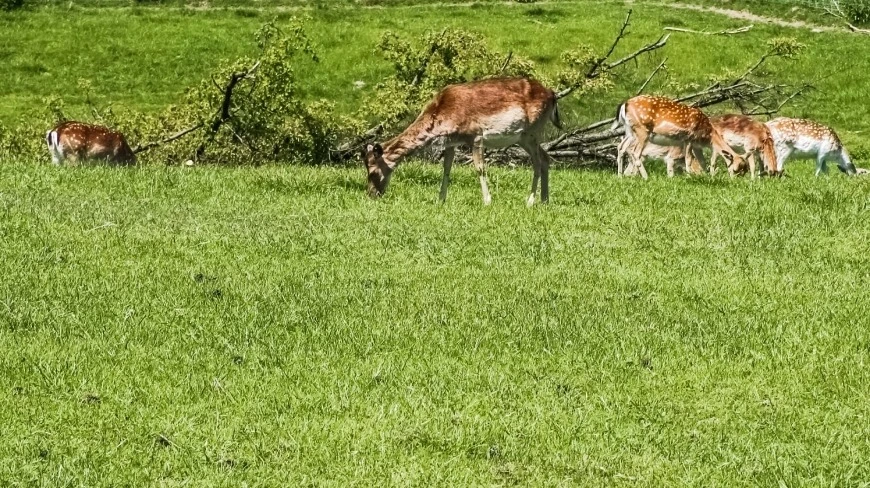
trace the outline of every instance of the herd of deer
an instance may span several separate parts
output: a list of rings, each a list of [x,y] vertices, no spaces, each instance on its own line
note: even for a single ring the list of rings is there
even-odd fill
[[[803,119],[777,118],[764,124],[744,115],[707,116],[700,110],[664,97],[642,95],[629,99],[619,107],[613,129],[624,127],[625,133],[617,149],[617,171],[620,176],[638,173],[646,180],[645,158],[665,160],[668,176],[672,176],[679,160],[687,173],[702,173],[703,148],[711,148],[712,154],[708,165],[711,175],[715,173],[717,160],[722,156],[730,175],[747,170],[753,179],[758,172],[757,163],[759,158],[769,175],[781,175],[786,161],[790,159],[815,159],[817,175],[827,171],[827,161],[835,162],[840,170],[850,175],[856,174],[856,169],[837,135],[832,129],[812,121]],[[404,157],[426,146],[432,146],[443,151],[443,174],[439,200],[445,201],[456,147],[465,146],[471,149],[473,164],[478,173],[484,205],[491,202],[483,156],[484,147],[497,148],[518,144],[530,155],[533,168],[532,188],[527,203],[533,205],[540,184],[540,201],[548,202],[550,157],[541,146],[541,136],[548,121],[561,130],[561,125],[555,93],[536,80],[525,78],[498,78],[449,86],[440,91],[410,126],[397,136],[381,144],[368,145],[362,154],[367,171],[369,196],[377,197],[385,193],[393,171]],[[67,160],[97,159],[120,164],[135,164],[136,158],[122,134],[103,127],[76,122],[64,122],[47,133],[46,140],[55,165]],[[629,158],[628,168],[623,165],[626,154]]]

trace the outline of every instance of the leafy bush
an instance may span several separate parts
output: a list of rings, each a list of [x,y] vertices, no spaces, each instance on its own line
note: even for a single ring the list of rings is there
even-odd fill
[[[845,3],[844,10],[847,17],[852,23],[860,25],[866,25],[870,24],[870,0],[852,0]]]
[[[22,8],[25,4],[25,0],[0,0],[0,11],[11,11]]]

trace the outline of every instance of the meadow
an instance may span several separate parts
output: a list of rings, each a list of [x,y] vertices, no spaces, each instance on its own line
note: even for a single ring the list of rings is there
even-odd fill
[[[383,200],[367,199],[360,164],[244,167],[146,165],[132,169],[51,166],[46,159],[1,161],[0,200],[0,486],[555,486],[868,486],[870,482],[870,341],[864,300],[868,282],[870,178],[812,178],[811,163],[789,163],[789,178],[749,180],[724,176],[666,179],[660,167],[649,181],[616,178],[611,170],[556,167],[551,173],[551,204],[525,208],[531,170],[525,164],[491,168],[492,207],[482,207],[476,174],[465,164],[455,168],[447,204],[436,204],[441,167],[415,160],[401,166]],[[0,15],[0,59],[10,76],[0,92],[0,121],[13,123],[50,96],[64,93],[70,112],[88,116],[78,78],[91,79],[97,102],[149,112],[172,103],[218,59],[247,53],[251,34],[264,19],[292,14],[279,7],[200,9],[54,6]],[[357,79],[372,85],[391,68],[372,51],[383,28],[411,34],[451,24],[483,32],[494,46],[531,57],[545,70],[555,65],[563,44],[574,39],[605,46],[624,15],[623,3],[573,2],[563,4],[309,9],[304,11],[322,53],[320,65],[300,64],[310,98],[329,97],[349,112],[370,92],[352,88]],[[776,75],[792,81],[815,80],[818,88],[786,109],[788,114],[812,116],[835,126],[865,167],[864,69],[869,38],[759,25],[742,38],[672,37],[670,75],[654,88],[700,81],[718,67],[745,66],[770,36],[796,36],[809,47],[800,60],[774,62]],[[719,16],[636,3],[632,43],[657,36],[663,24],[722,29],[742,23]],[[572,126],[606,116],[647,74],[626,69],[619,92],[566,100],[563,113]],[[850,70],[822,68],[825,58]],[[661,57],[639,63],[653,68]]]

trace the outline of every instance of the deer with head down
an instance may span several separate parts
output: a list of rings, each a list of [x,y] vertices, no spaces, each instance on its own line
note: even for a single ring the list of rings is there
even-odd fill
[[[781,175],[783,171],[785,162],[790,159],[816,159],[816,176],[822,173],[827,173],[827,161],[835,161],[840,171],[850,175],[856,175],[856,169],[835,131],[828,127],[810,120],[780,117],[765,123],[772,135],[776,152],[776,172]]]
[[[547,202],[549,195],[549,157],[540,145],[541,134],[548,121],[561,128],[555,93],[537,81],[526,78],[500,78],[447,86],[432,99],[412,124],[397,136],[383,144],[368,145],[363,155],[368,175],[368,194],[375,198],[385,193],[394,170],[403,158],[429,144],[443,150],[443,173],[439,199],[445,201],[456,147],[463,145],[471,148],[473,163],[479,177],[484,205],[491,204],[483,155],[484,147],[506,147],[517,143],[530,155],[534,171],[531,193],[527,200],[528,206],[534,203],[539,181],[541,188],[541,202]]]
[[[716,131],[720,133],[728,145],[735,151],[742,151],[745,159],[748,163],[751,178],[756,177],[756,158],[760,158],[768,173],[772,175],[776,170],[776,152],[774,146],[774,141],[770,131],[765,124],[745,115],[731,114],[710,117],[710,121]],[[741,169],[732,162],[728,167],[729,174],[733,175],[735,171]],[[715,174],[716,159],[711,159],[709,171],[711,175]]]
[[[46,134],[46,142],[54,164],[59,165],[66,161],[73,163],[86,160],[99,160],[111,163],[125,165],[132,165],[136,163],[136,157],[122,134],[102,126],[71,121],[60,123]]]
[[[691,171],[697,161],[703,158],[703,147],[712,147],[712,160],[716,159],[720,153],[730,160],[732,165],[743,166],[743,158],[731,149],[719,133],[713,127],[707,117],[701,110],[664,97],[641,95],[628,100],[619,107],[613,129],[623,125],[625,129],[625,137],[631,140],[629,154],[631,158],[631,164],[635,165],[643,178],[648,178],[643,163],[643,152],[647,142],[662,146],[675,146],[681,148],[685,157],[687,172]],[[622,160],[618,164],[618,174],[623,174]]]

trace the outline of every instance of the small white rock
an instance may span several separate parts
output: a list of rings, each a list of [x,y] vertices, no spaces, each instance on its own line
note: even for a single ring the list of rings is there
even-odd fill
[[[194,161],[190,159],[188,159],[184,164],[185,166],[190,167],[194,166]]]
[[[363,81],[359,80],[353,83],[354,88],[358,90],[364,88],[366,85],[367,84]]]

